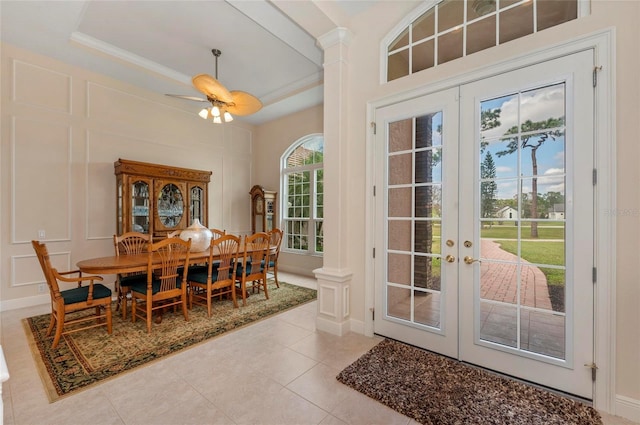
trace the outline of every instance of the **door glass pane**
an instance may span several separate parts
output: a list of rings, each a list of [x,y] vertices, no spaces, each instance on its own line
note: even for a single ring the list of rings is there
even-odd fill
[[[554,84],[481,102],[479,161],[480,181],[479,212],[478,223],[481,235],[480,256],[480,312],[481,318],[480,339],[504,345],[516,349],[564,359],[566,338],[565,334],[564,297],[566,292],[565,195],[565,84]]]
[[[441,212],[442,194],[442,112],[435,112],[408,119],[390,123],[388,128],[387,237],[387,295],[392,298],[387,300],[387,315],[424,326],[437,328],[441,326],[442,303],[441,284],[441,243],[440,232],[442,216]]]

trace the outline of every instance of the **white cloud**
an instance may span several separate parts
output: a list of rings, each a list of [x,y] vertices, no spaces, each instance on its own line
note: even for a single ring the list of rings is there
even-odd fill
[[[559,117],[564,115],[565,100],[564,85],[558,85],[542,89],[522,93],[521,98],[520,118],[521,122],[528,120],[535,122]],[[507,130],[518,124],[518,110],[519,96],[512,96],[514,97],[506,101],[501,105],[500,126],[490,130],[485,131],[482,135],[486,138],[490,138],[503,136]]]

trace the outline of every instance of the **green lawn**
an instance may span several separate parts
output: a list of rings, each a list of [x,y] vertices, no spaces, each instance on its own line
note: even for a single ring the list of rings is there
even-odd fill
[[[495,224],[490,227],[483,227],[481,230],[481,238],[506,239],[516,239],[518,228],[511,223],[499,225]],[[538,239],[564,239],[564,227],[560,227],[544,226],[541,224],[538,225]],[[529,223],[523,223],[521,233],[523,239],[530,239],[531,230]]]
[[[564,242],[527,241],[521,241],[521,257],[532,263],[554,265],[564,266]],[[564,285],[565,281],[565,274],[564,270],[540,267],[541,271],[545,274],[549,285]],[[518,255],[517,250],[517,241],[497,241],[500,245],[502,249],[515,255]]]

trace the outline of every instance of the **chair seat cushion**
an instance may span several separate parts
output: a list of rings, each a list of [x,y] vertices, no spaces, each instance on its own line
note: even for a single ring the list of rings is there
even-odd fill
[[[143,282],[137,282],[131,285],[131,290],[139,293],[146,294],[147,292],[147,281]],[[152,294],[155,294],[159,292],[161,283],[159,279],[152,279]],[[176,283],[177,288],[181,288],[182,281],[180,280]]]
[[[61,290],[61,295],[64,299],[65,305],[83,302],[87,301],[89,289],[89,285],[62,291]],[[112,292],[109,288],[102,284],[93,284],[93,299],[111,298]]]
[[[270,260],[268,263],[268,267],[271,268],[275,267],[275,261]],[[265,262],[266,261],[262,260],[261,265],[261,267],[264,267]]]
[[[207,284],[208,270],[205,269],[204,271],[199,271],[192,273],[190,269],[188,276],[188,282],[194,282],[202,284]],[[220,265],[215,263],[212,269],[212,274],[211,281],[214,283],[218,280],[218,269],[215,267]]]
[[[187,279],[190,282],[195,282],[203,284],[207,284],[208,273],[208,269],[192,271],[190,268]]]
[[[142,274],[138,274],[125,276],[120,277],[120,286],[127,287],[132,285],[137,282],[142,282],[146,284],[147,278],[146,272]]]
[[[243,272],[243,270],[246,266],[246,275],[248,275],[254,273],[262,272],[264,268],[264,261],[262,261],[260,265],[260,267],[259,271],[257,270],[251,270],[253,269],[252,264],[253,263],[249,262],[245,265],[241,263],[237,263],[236,275],[237,277],[241,277]]]
[[[208,266],[206,265],[193,265],[188,268],[188,275],[199,273],[205,273],[205,275],[208,271]]]

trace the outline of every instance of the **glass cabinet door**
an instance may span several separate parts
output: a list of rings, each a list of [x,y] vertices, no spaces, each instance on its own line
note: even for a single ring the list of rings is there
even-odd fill
[[[178,227],[182,221],[184,213],[184,204],[182,191],[180,189],[176,184],[170,183],[164,185],[158,194],[157,205],[157,212],[160,223],[167,229],[173,229]]]
[[[196,218],[205,226],[206,220],[204,220],[204,205],[205,201],[204,196],[204,188],[197,186],[193,186],[190,190],[190,219],[188,224],[193,223]]]
[[[274,201],[268,200],[270,201],[266,201],[266,227],[265,231],[269,232],[270,231],[274,229],[274,214],[275,210]]]
[[[123,221],[123,183],[122,179],[119,175],[117,178],[117,204],[116,208],[117,220],[117,234],[119,235],[123,233],[124,224]]]
[[[265,211],[264,198],[260,196],[254,197],[254,230],[253,228],[254,233],[261,232],[265,231],[264,215]]]
[[[131,186],[131,201],[132,225],[131,230],[136,232],[145,233],[149,233],[150,216],[149,209],[149,183],[141,180],[134,182]]]

